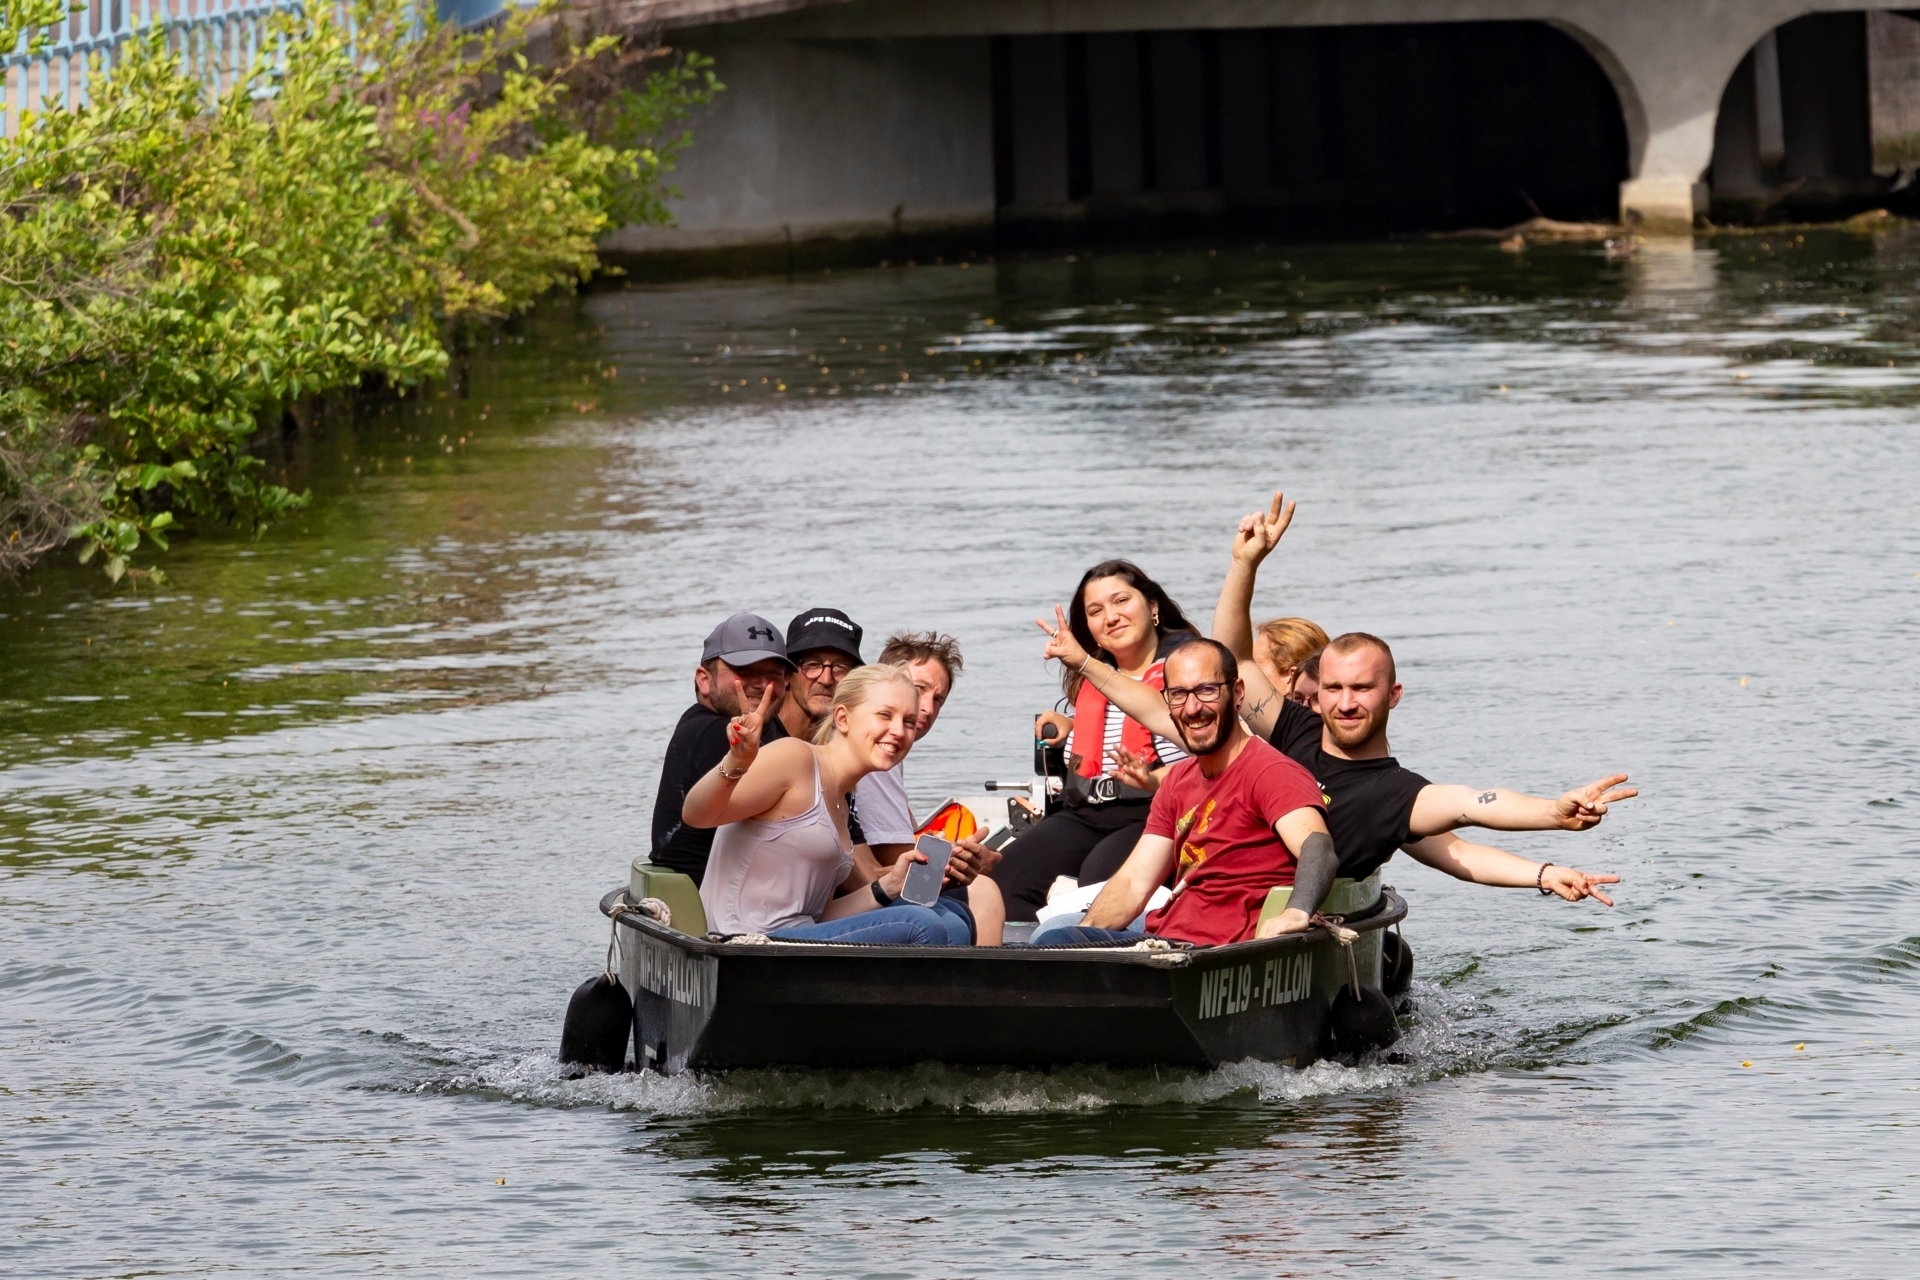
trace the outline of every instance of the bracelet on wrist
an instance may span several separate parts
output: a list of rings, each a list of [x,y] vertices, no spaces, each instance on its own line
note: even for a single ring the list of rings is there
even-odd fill
[[[728,781],[738,781],[746,775],[749,766],[743,766],[736,771],[729,771],[724,760],[717,767],[717,771],[720,777]]]
[[[879,906],[883,908],[891,906],[897,900],[888,896],[882,887],[880,882],[877,878],[870,886],[872,894]]]
[[[1536,875],[1536,889],[1544,896],[1554,896],[1553,891],[1544,886],[1544,872],[1554,864],[1549,863],[1542,863]]]

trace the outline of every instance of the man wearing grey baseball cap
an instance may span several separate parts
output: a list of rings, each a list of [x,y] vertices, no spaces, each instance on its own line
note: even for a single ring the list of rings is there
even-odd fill
[[[794,669],[782,633],[774,624],[759,615],[742,612],[729,617],[707,636],[694,678],[696,702],[683,713],[668,744],[658,787],[652,827],[652,863],[686,874],[698,885],[702,880],[714,837],[714,829],[686,826],[681,817],[687,791],[728,754],[728,721],[756,707],[768,685],[783,692]],[[761,734],[764,742],[788,736],[778,717],[770,717]]]

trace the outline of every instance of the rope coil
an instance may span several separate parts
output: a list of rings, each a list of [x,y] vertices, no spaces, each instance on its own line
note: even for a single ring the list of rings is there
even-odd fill
[[[609,980],[618,981],[614,966],[614,958],[618,944],[618,931],[621,913],[626,910],[632,910],[653,919],[664,927],[671,927],[671,910],[663,900],[651,897],[641,899],[636,902],[632,900],[627,889],[620,889],[609,913],[610,935],[605,964],[605,973]]]

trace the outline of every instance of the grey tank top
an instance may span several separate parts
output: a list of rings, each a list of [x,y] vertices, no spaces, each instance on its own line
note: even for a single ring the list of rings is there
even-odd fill
[[[814,799],[812,807],[798,816],[780,820],[748,819],[718,827],[700,891],[710,930],[724,934],[765,933],[816,922],[855,863],[850,849],[843,846],[824,797],[816,758],[814,766]]]

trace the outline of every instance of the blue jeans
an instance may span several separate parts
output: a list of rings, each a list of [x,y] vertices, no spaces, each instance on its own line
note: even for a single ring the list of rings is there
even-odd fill
[[[780,930],[769,935],[775,941],[830,941],[879,945],[943,946],[954,945],[948,917],[927,908],[898,902],[891,906],[848,916]]]
[[[938,915],[947,928],[951,946],[972,946],[976,940],[975,924],[967,899],[966,889],[961,888],[945,891],[937,900],[932,910]]]
[[[1138,927],[1119,930],[1083,926],[1063,921],[1038,930],[1029,940],[1030,945],[1072,945],[1131,944],[1145,939],[1148,935]]]

